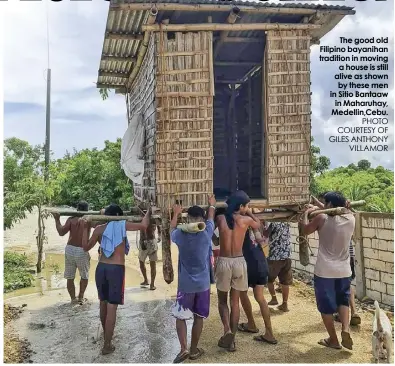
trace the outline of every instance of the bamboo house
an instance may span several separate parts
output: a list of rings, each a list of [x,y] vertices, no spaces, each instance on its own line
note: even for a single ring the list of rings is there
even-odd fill
[[[355,13],[350,7],[306,4],[271,4],[261,1],[179,0],[145,1],[110,0],[109,10],[96,87],[110,89],[125,96],[128,124],[122,146],[122,167],[133,182],[135,199],[159,207],[162,211],[162,243],[164,278],[169,284],[173,279],[169,231],[169,209],[178,199],[184,207],[207,204],[207,195],[214,193],[218,202],[237,189],[245,190],[252,198],[251,205],[257,208],[275,208],[273,219],[293,216],[300,206],[309,200],[311,120],[310,48],[315,45],[346,16]],[[302,240],[303,250],[304,263],[308,263],[307,242]]]
[[[281,5],[259,2],[204,0],[133,1],[111,0],[110,4],[97,84],[98,88],[114,89],[125,96],[128,121],[139,118],[132,136],[141,134],[141,178],[133,184],[136,199],[167,210],[177,199],[185,206],[206,204],[207,195],[214,193],[219,201],[237,188],[248,192],[255,207],[293,207],[309,200],[311,117],[310,47],[316,44],[347,15],[354,14],[352,8],[340,6],[289,4]]]

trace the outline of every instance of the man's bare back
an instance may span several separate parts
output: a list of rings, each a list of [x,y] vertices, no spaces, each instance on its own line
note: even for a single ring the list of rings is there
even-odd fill
[[[69,233],[69,236],[67,244],[73,246],[78,247],[82,247],[82,239],[84,231],[88,229],[81,223],[80,219],[76,217],[72,217],[67,219],[65,224],[63,227],[60,222],[60,218],[58,214],[54,214],[57,231],[58,231],[59,235],[63,236]]]
[[[111,264],[115,264],[124,265],[125,263],[125,252],[126,244],[124,239],[121,244],[115,247],[113,254],[108,258],[104,255],[100,256],[99,262]],[[95,232],[98,237],[97,236],[97,241],[100,247],[102,236],[105,230],[106,230],[107,224],[102,224],[104,225],[100,225],[95,228]]]
[[[219,231],[220,253],[219,255],[222,257],[237,257],[243,255],[242,249],[245,236],[246,232],[250,226],[254,228],[257,224],[254,219],[247,215],[233,214],[234,224],[233,230],[229,228],[226,219],[225,215],[221,215],[217,216],[216,221],[217,226]]]

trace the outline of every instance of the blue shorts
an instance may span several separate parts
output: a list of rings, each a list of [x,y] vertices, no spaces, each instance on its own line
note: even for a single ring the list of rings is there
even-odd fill
[[[107,302],[111,304],[123,305],[124,301],[125,268],[125,265],[111,264],[99,262],[96,269],[95,277],[99,300]]]
[[[317,306],[320,313],[325,314],[333,314],[337,312],[339,306],[349,306],[350,293],[351,279],[350,277],[344,278],[325,278],[314,276],[314,287]]]

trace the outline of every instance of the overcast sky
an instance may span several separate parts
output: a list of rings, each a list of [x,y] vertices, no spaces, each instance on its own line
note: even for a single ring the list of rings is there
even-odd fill
[[[118,137],[122,137],[127,127],[125,102],[123,96],[112,94],[108,100],[102,101],[95,85],[101,52],[109,3],[103,0],[85,1],[75,1],[65,0],[61,2],[29,1],[9,0],[0,4],[0,8],[5,8],[4,59],[4,108],[5,118],[4,137],[17,137],[28,141],[32,144],[44,143],[46,90],[45,72],[47,68],[46,7],[49,14],[49,32],[50,66],[52,70],[52,104],[51,147],[56,157],[61,157],[67,150],[98,147],[103,148],[105,139],[113,141]],[[348,164],[367,157],[375,166],[380,165],[393,169],[393,130],[391,130],[391,149],[389,153],[350,152],[347,145],[336,145],[328,143],[328,137],[339,124],[359,125],[359,118],[330,117],[333,102],[329,97],[329,90],[334,90],[336,85],[333,76],[336,71],[336,64],[321,64],[318,60],[320,46],[313,46],[311,57],[313,103],[312,108],[312,133],[323,154],[331,159],[332,167]],[[341,1],[318,1],[314,3],[354,6],[357,13],[353,16],[348,16],[321,40],[321,45],[339,45],[339,37],[371,37],[388,36],[390,52],[390,120],[393,127],[394,94],[393,77],[393,0],[360,2],[353,0]]]

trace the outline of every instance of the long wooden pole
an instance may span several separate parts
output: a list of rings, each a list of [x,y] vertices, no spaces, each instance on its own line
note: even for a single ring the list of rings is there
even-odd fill
[[[294,24],[272,23],[238,23],[234,24],[216,23],[204,23],[200,24],[167,24],[169,25],[151,24],[142,25],[142,30],[145,32],[159,32],[161,29],[161,25],[163,31],[181,32],[194,31],[235,31],[258,30],[300,30],[319,29],[322,25],[314,24],[306,24],[298,23]]]
[[[189,4],[167,3],[156,3],[152,4],[147,2],[145,3],[133,3],[111,4],[109,11],[127,10],[132,11],[146,11],[151,10],[153,6],[159,11],[181,11],[214,12],[228,12],[235,6],[231,4],[227,5],[221,4]],[[248,6],[237,6],[241,11],[247,13],[276,14],[290,14],[311,15],[317,13],[317,9],[288,7],[270,7]],[[355,14],[355,10],[345,9],[331,9],[326,12],[333,14],[340,15],[350,15]],[[320,11],[325,13],[325,9]]]

